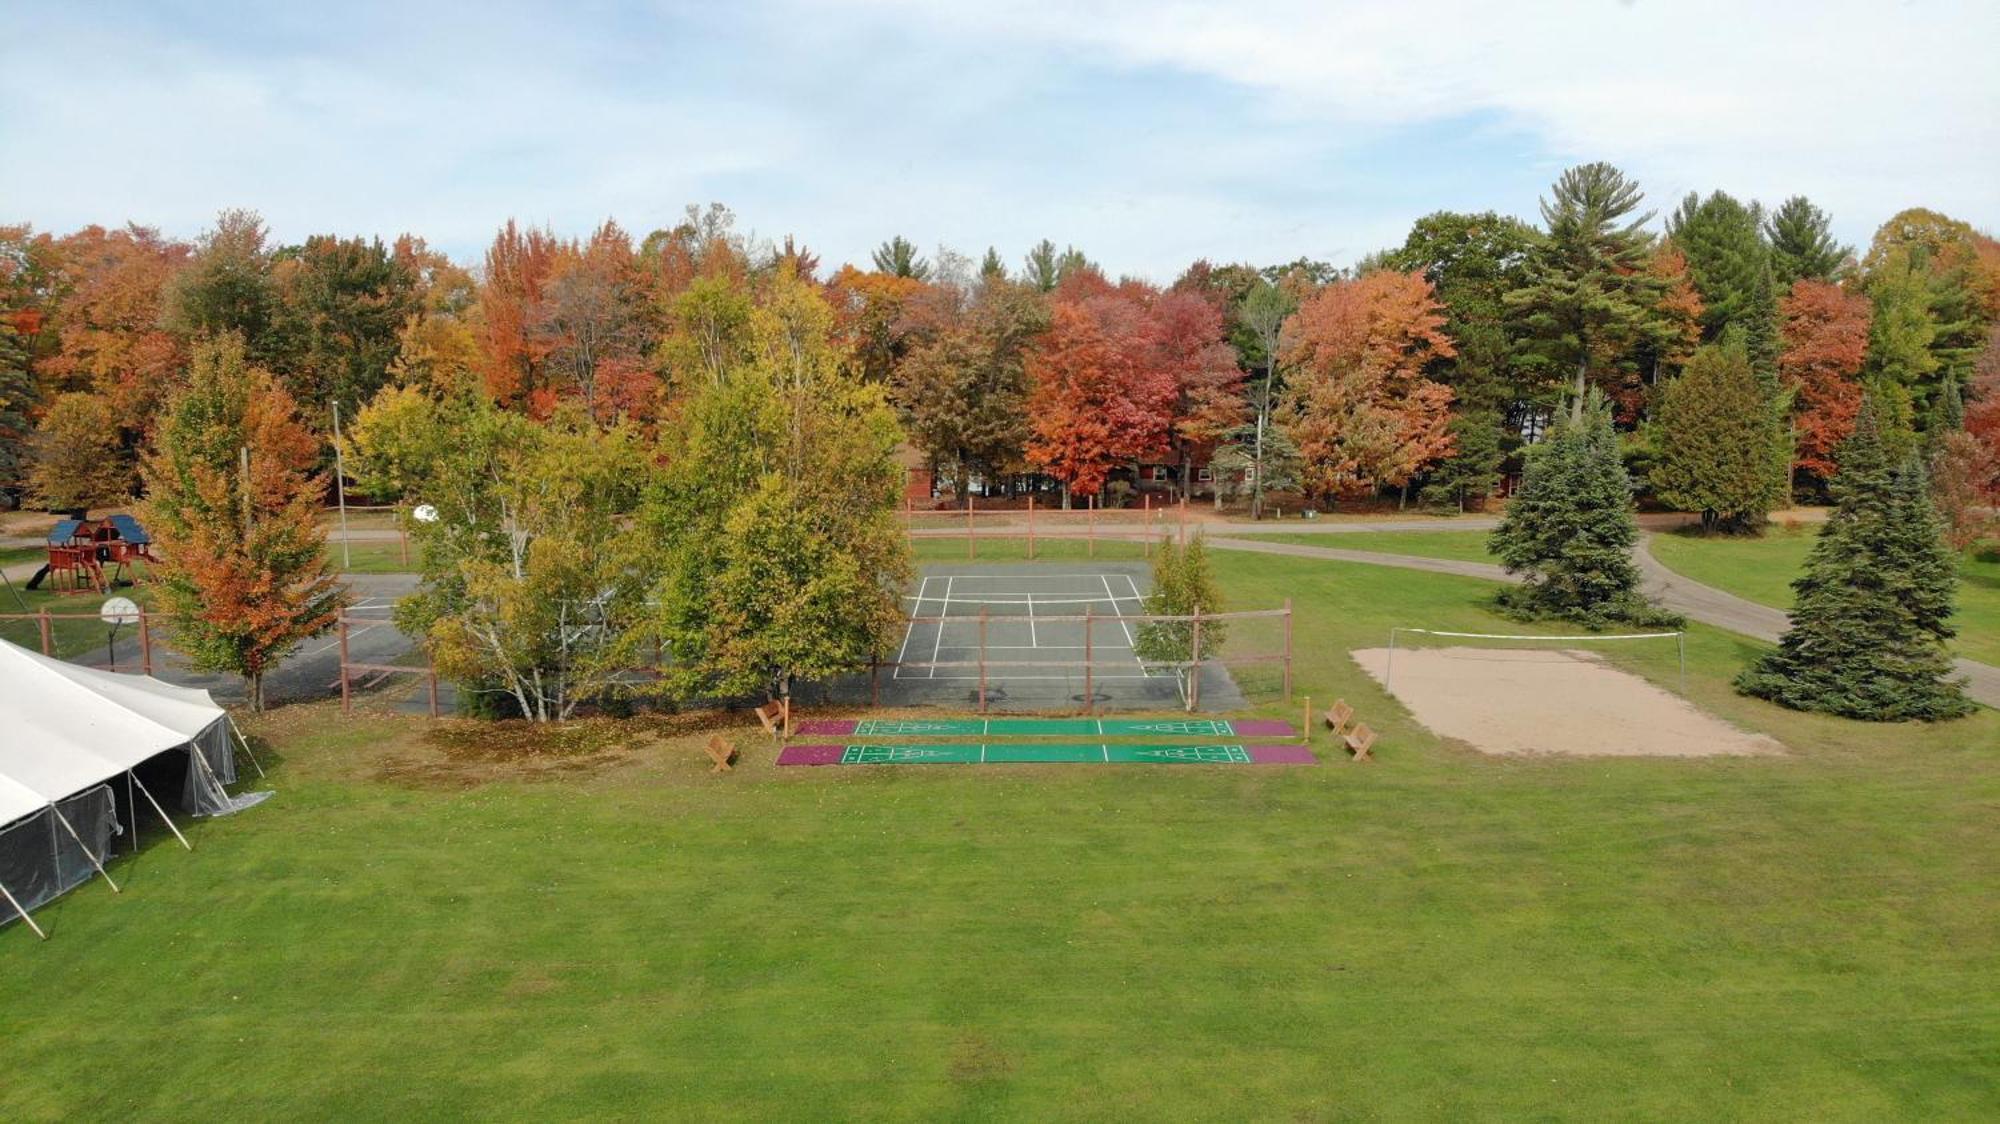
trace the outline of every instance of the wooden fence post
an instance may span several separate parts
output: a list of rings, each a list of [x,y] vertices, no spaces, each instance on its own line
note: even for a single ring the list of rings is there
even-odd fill
[[[45,605],[39,611],[39,625],[42,654],[46,656],[53,656],[51,625],[47,608]]]
[[[1087,557],[1095,558],[1095,535],[1097,504],[1095,495],[1087,497],[1086,508],[1087,530]]]
[[[1291,598],[1286,598],[1284,602],[1283,637],[1284,641],[1283,658],[1283,686],[1286,703],[1291,701],[1293,692],[1293,608]]]
[[[1085,684],[1083,693],[1086,714],[1094,713],[1094,704],[1093,631],[1093,606],[1087,603],[1084,615],[1084,672]]]
[[[1201,673],[1201,611],[1199,605],[1195,605],[1193,612],[1192,637],[1192,662],[1188,698],[1188,710],[1191,712],[1198,708]]]
[[[347,621],[344,615],[337,620],[338,645],[340,666],[339,679],[343,712],[351,712],[351,693],[348,667],[349,657]]]
[[[427,671],[429,715],[433,718],[440,717],[439,694],[439,685],[434,656],[427,649]]]
[[[879,707],[879,659],[877,653],[871,652],[869,668],[870,686],[870,707]]]
[[[973,495],[968,482],[965,482],[966,494],[967,560],[976,559],[976,529],[974,525],[974,504]]]
[[[1150,504],[1150,492],[1142,494],[1142,550],[1143,556],[1150,558],[1152,541],[1151,536],[1152,511]]]
[[[138,613],[139,635],[142,657],[142,673],[150,677],[153,672],[152,651],[149,618],[149,613],[143,607]]]
[[[1185,547],[1188,540],[1188,532],[1187,523],[1188,511],[1185,496],[1179,502],[1179,541],[1181,546]]]
[[[1035,500],[1031,494],[1028,498],[1027,517],[1027,533],[1028,547],[1027,552],[1029,560],[1034,560],[1036,552],[1034,516],[1035,512]]]

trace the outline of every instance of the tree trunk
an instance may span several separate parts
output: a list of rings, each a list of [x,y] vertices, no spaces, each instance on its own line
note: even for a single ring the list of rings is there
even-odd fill
[[[1581,348],[1574,380],[1571,414],[1572,420],[1581,422],[1584,412],[1584,401],[1587,384],[1587,345]]]

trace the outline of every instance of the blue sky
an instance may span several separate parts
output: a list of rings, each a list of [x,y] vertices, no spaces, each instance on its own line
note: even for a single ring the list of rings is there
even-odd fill
[[[1832,212],[1843,239],[1862,244],[1880,221],[1903,206],[1928,205],[1993,230],[2000,216],[2000,4],[1664,3],[1261,3],[1248,10],[1210,3],[881,0],[725,4],[432,4],[0,3],[0,219],[54,231],[132,220],[192,238],[225,206],[256,207],[285,242],[313,233],[418,234],[470,262],[507,217],[581,234],[608,216],[637,233],[676,221],[687,203],[723,202],[758,236],[796,235],[831,264],[857,259],[893,233],[976,256],[995,244],[1012,263],[1039,237],[1078,245],[1110,271],[1168,280],[1193,258],[1270,263],[1304,255],[1343,263],[1400,239],[1412,220],[1435,209],[1496,209],[1533,218],[1537,198],[1566,164],[1607,158],[1638,177],[1661,212],[1687,191],[1718,188],[1772,202],[1802,192]]]

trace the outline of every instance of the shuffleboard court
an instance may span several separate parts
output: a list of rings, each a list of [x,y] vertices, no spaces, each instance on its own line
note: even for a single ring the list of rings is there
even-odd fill
[[[1236,765],[1317,764],[1317,760],[1305,746],[1250,746],[1238,744],[1166,745],[979,743],[854,744],[838,745],[803,745],[786,747],[776,761],[779,766],[846,765],[1005,764],[1199,764]]]
[[[800,735],[865,738],[906,737],[1130,737],[1159,736],[1228,738],[1237,737],[1296,737],[1299,733],[1290,722],[1269,719],[1177,718],[985,718],[967,717],[808,720],[796,727]]]

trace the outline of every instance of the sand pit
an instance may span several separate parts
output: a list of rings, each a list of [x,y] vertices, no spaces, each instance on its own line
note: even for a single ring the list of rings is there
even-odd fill
[[[1608,756],[1677,756],[1751,755],[1783,752],[1783,746],[1769,737],[1748,733],[1720,720],[1638,676],[1618,669],[1589,651],[1450,647],[1395,650],[1391,691],[1429,730],[1494,755],[1549,754]],[[1355,650],[1351,656],[1379,682],[1383,680],[1388,649]]]

